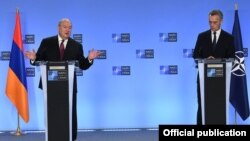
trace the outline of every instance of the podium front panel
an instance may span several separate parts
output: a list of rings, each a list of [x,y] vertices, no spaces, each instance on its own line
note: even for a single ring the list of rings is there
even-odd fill
[[[199,82],[201,98],[202,122],[203,125],[210,124],[229,124],[229,96],[230,84],[231,76],[232,62],[235,60],[231,58],[227,59],[199,59],[198,62]]]
[[[45,114],[45,137],[46,141],[53,141],[57,140],[64,141],[72,141],[72,108],[73,90],[74,68],[74,64],[66,62],[49,62],[45,64],[40,66],[42,74],[42,82],[44,94]]]
[[[225,64],[223,63],[215,63],[217,64],[211,63],[213,64],[205,64],[205,68],[204,77],[205,78],[204,83],[205,87],[204,92],[205,90],[204,100],[205,120],[205,124],[226,124],[226,87]]]
[[[64,64],[60,63],[61,64],[55,63],[48,63],[47,66],[47,92],[48,96],[47,103],[48,128],[48,137],[49,141],[53,141],[57,140],[64,141],[68,141],[69,139],[69,109],[69,100],[68,93],[69,89],[68,84],[68,66],[65,62]]]

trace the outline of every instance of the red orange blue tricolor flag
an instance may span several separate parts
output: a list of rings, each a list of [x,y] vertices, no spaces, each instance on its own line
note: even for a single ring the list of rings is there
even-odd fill
[[[10,56],[9,66],[8,70],[6,86],[6,94],[7,96],[16,108],[18,112],[22,118],[26,123],[29,121],[29,115],[27,85],[26,79],[25,66],[23,50],[22,35],[21,31],[20,18],[19,12],[17,9],[16,16],[16,20],[12,45]]]

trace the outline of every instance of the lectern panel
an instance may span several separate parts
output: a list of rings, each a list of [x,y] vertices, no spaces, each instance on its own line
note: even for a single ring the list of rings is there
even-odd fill
[[[72,108],[73,90],[74,68],[74,62],[41,62],[39,64],[41,68],[42,82],[44,95],[45,111],[45,140],[48,141],[72,141]]]
[[[204,76],[205,80],[204,84],[205,86],[204,104],[205,112],[205,124],[226,124],[226,91],[225,86],[226,82],[225,75],[225,64],[206,64],[205,67],[205,72]]]

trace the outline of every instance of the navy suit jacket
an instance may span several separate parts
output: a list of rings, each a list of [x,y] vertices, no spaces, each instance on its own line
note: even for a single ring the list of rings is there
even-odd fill
[[[60,60],[60,53],[58,39],[58,35],[54,36],[43,39],[38,50],[36,54],[36,58],[35,62],[38,61],[78,61],[79,65],[79,68],[85,70],[89,68],[92,64],[94,62],[90,63],[87,57],[86,59],[84,56],[82,44],[81,44],[77,42],[71,38],[69,38],[65,49],[64,54],[63,60]],[[74,76],[73,93],[76,93],[77,91],[77,78],[75,73]],[[39,87],[41,88],[41,81]]]
[[[208,30],[199,34],[197,40],[193,54],[193,58],[196,59],[204,59],[210,56],[212,56],[215,58],[233,58],[235,57],[235,53],[234,40],[232,35],[223,30],[222,29],[218,40],[216,46],[215,50],[213,50],[212,43],[211,34],[211,30]]]

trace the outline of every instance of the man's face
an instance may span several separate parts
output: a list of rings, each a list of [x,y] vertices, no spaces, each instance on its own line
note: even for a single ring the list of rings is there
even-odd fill
[[[67,39],[69,38],[71,34],[72,26],[70,22],[68,21],[64,21],[62,22],[61,23],[58,27],[59,33],[59,35],[62,37],[60,38]]]
[[[210,15],[209,18],[209,22],[210,28],[212,31],[216,31],[220,29],[222,21],[222,19],[219,19],[221,18],[217,15]]]

